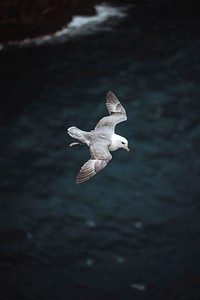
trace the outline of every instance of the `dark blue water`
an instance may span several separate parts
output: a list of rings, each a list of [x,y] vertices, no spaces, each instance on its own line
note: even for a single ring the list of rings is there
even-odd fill
[[[63,44],[9,50],[0,53],[1,65],[0,83],[1,111],[0,186],[1,190],[0,207],[0,299],[42,300],[141,299],[149,300],[162,299],[200,299],[200,191],[199,187],[200,177],[200,100],[200,89],[199,85],[200,67],[199,53],[200,46],[196,30],[197,19],[181,12],[179,18],[170,9],[165,21],[161,9],[153,2],[146,6],[134,6],[129,11],[129,16],[111,30],[77,38]],[[69,126],[75,125],[85,130],[91,130],[99,119],[106,114],[105,97],[108,90],[113,90],[127,109],[128,121],[117,126],[117,133],[126,137],[134,150],[130,153],[120,150],[113,154],[113,159],[105,169],[89,181],[81,185],[76,185],[75,179],[79,169],[89,156],[88,149],[84,147],[68,148],[72,140],[65,132]]]

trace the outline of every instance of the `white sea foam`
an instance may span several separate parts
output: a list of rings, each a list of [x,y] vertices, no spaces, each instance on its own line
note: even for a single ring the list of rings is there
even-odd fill
[[[146,289],[146,285],[143,283],[131,283],[130,286],[133,290],[134,289],[141,291],[145,291]]]
[[[86,266],[91,267],[93,266],[94,262],[95,261],[91,258],[88,258],[86,261]]]
[[[84,27],[88,27],[93,28],[90,26],[95,26],[102,23],[111,17],[120,18],[124,17],[126,15],[125,12],[125,8],[123,7],[112,7],[108,5],[104,4],[100,4],[102,5],[97,5],[95,6],[96,14],[95,16],[91,16],[87,17],[83,16],[77,16],[73,17],[72,21],[69,23],[68,28],[71,29],[78,29],[84,30]]]
[[[0,51],[8,47],[16,46],[21,47],[25,47],[37,45],[41,45],[58,43],[62,43],[76,36],[86,35],[93,34],[98,31],[103,30],[111,30],[116,23],[127,15],[128,6],[124,7],[125,6],[119,6],[115,7],[105,3],[95,6],[96,15],[92,16],[74,16],[71,22],[69,23],[60,30],[52,34],[39,37],[35,38],[27,38],[22,41],[18,42],[11,42],[4,44],[0,44]]]

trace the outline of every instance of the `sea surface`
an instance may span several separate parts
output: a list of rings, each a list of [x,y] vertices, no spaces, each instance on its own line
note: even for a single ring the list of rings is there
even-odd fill
[[[0,300],[120,300],[156,300],[163,299],[200,300],[200,110],[200,47],[198,30],[199,20],[195,15],[180,5],[174,8],[170,1],[159,4],[154,0],[130,5],[123,5],[123,13],[119,6],[114,8],[124,15],[108,17],[99,23],[93,19],[89,24],[88,32],[76,34],[69,39],[58,38],[52,42],[40,44],[31,42],[28,46],[14,45],[3,47],[0,53],[0,97],[1,101],[0,116],[0,192]],[[72,140],[67,134],[67,127],[74,125],[88,131],[93,129],[99,119],[106,115],[105,98],[107,91],[112,89],[127,110],[128,120],[116,126],[116,132],[129,140],[130,154],[123,150],[116,151],[107,167],[90,180],[80,185],[76,185],[76,176],[80,168],[89,158],[89,152],[86,146],[68,148]]]

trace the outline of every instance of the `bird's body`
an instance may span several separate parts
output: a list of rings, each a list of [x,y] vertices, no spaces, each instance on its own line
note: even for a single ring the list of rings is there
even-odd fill
[[[81,168],[77,177],[77,183],[81,183],[89,179],[105,167],[112,158],[111,152],[116,150],[120,148],[124,148],[125,150],[129,151],[128,145],[128,141],[122,136],[118,135],[114,132],[116,124],[127,120],[126,112],[125,110],[115,95],[110,91],[109,91],[106,98],[106,105],[110,115],[102,118],[97,124],[94,130],[87,132],[80,129],[74,126],[68,128],[68,134],[72,137],[78,141],[70,144],[70,146],[73,146],[81,144],[86,144],[90,149],[91,159],[86,162]]]

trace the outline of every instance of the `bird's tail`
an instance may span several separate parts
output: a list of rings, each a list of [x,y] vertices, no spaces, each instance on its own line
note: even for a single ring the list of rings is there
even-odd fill
[[[73,138],[81,142],[81,143],[85,143],[85,139],[83,134],[84,132],[78,128],[74,126],[70,127],[69,126],[67,133]]]

